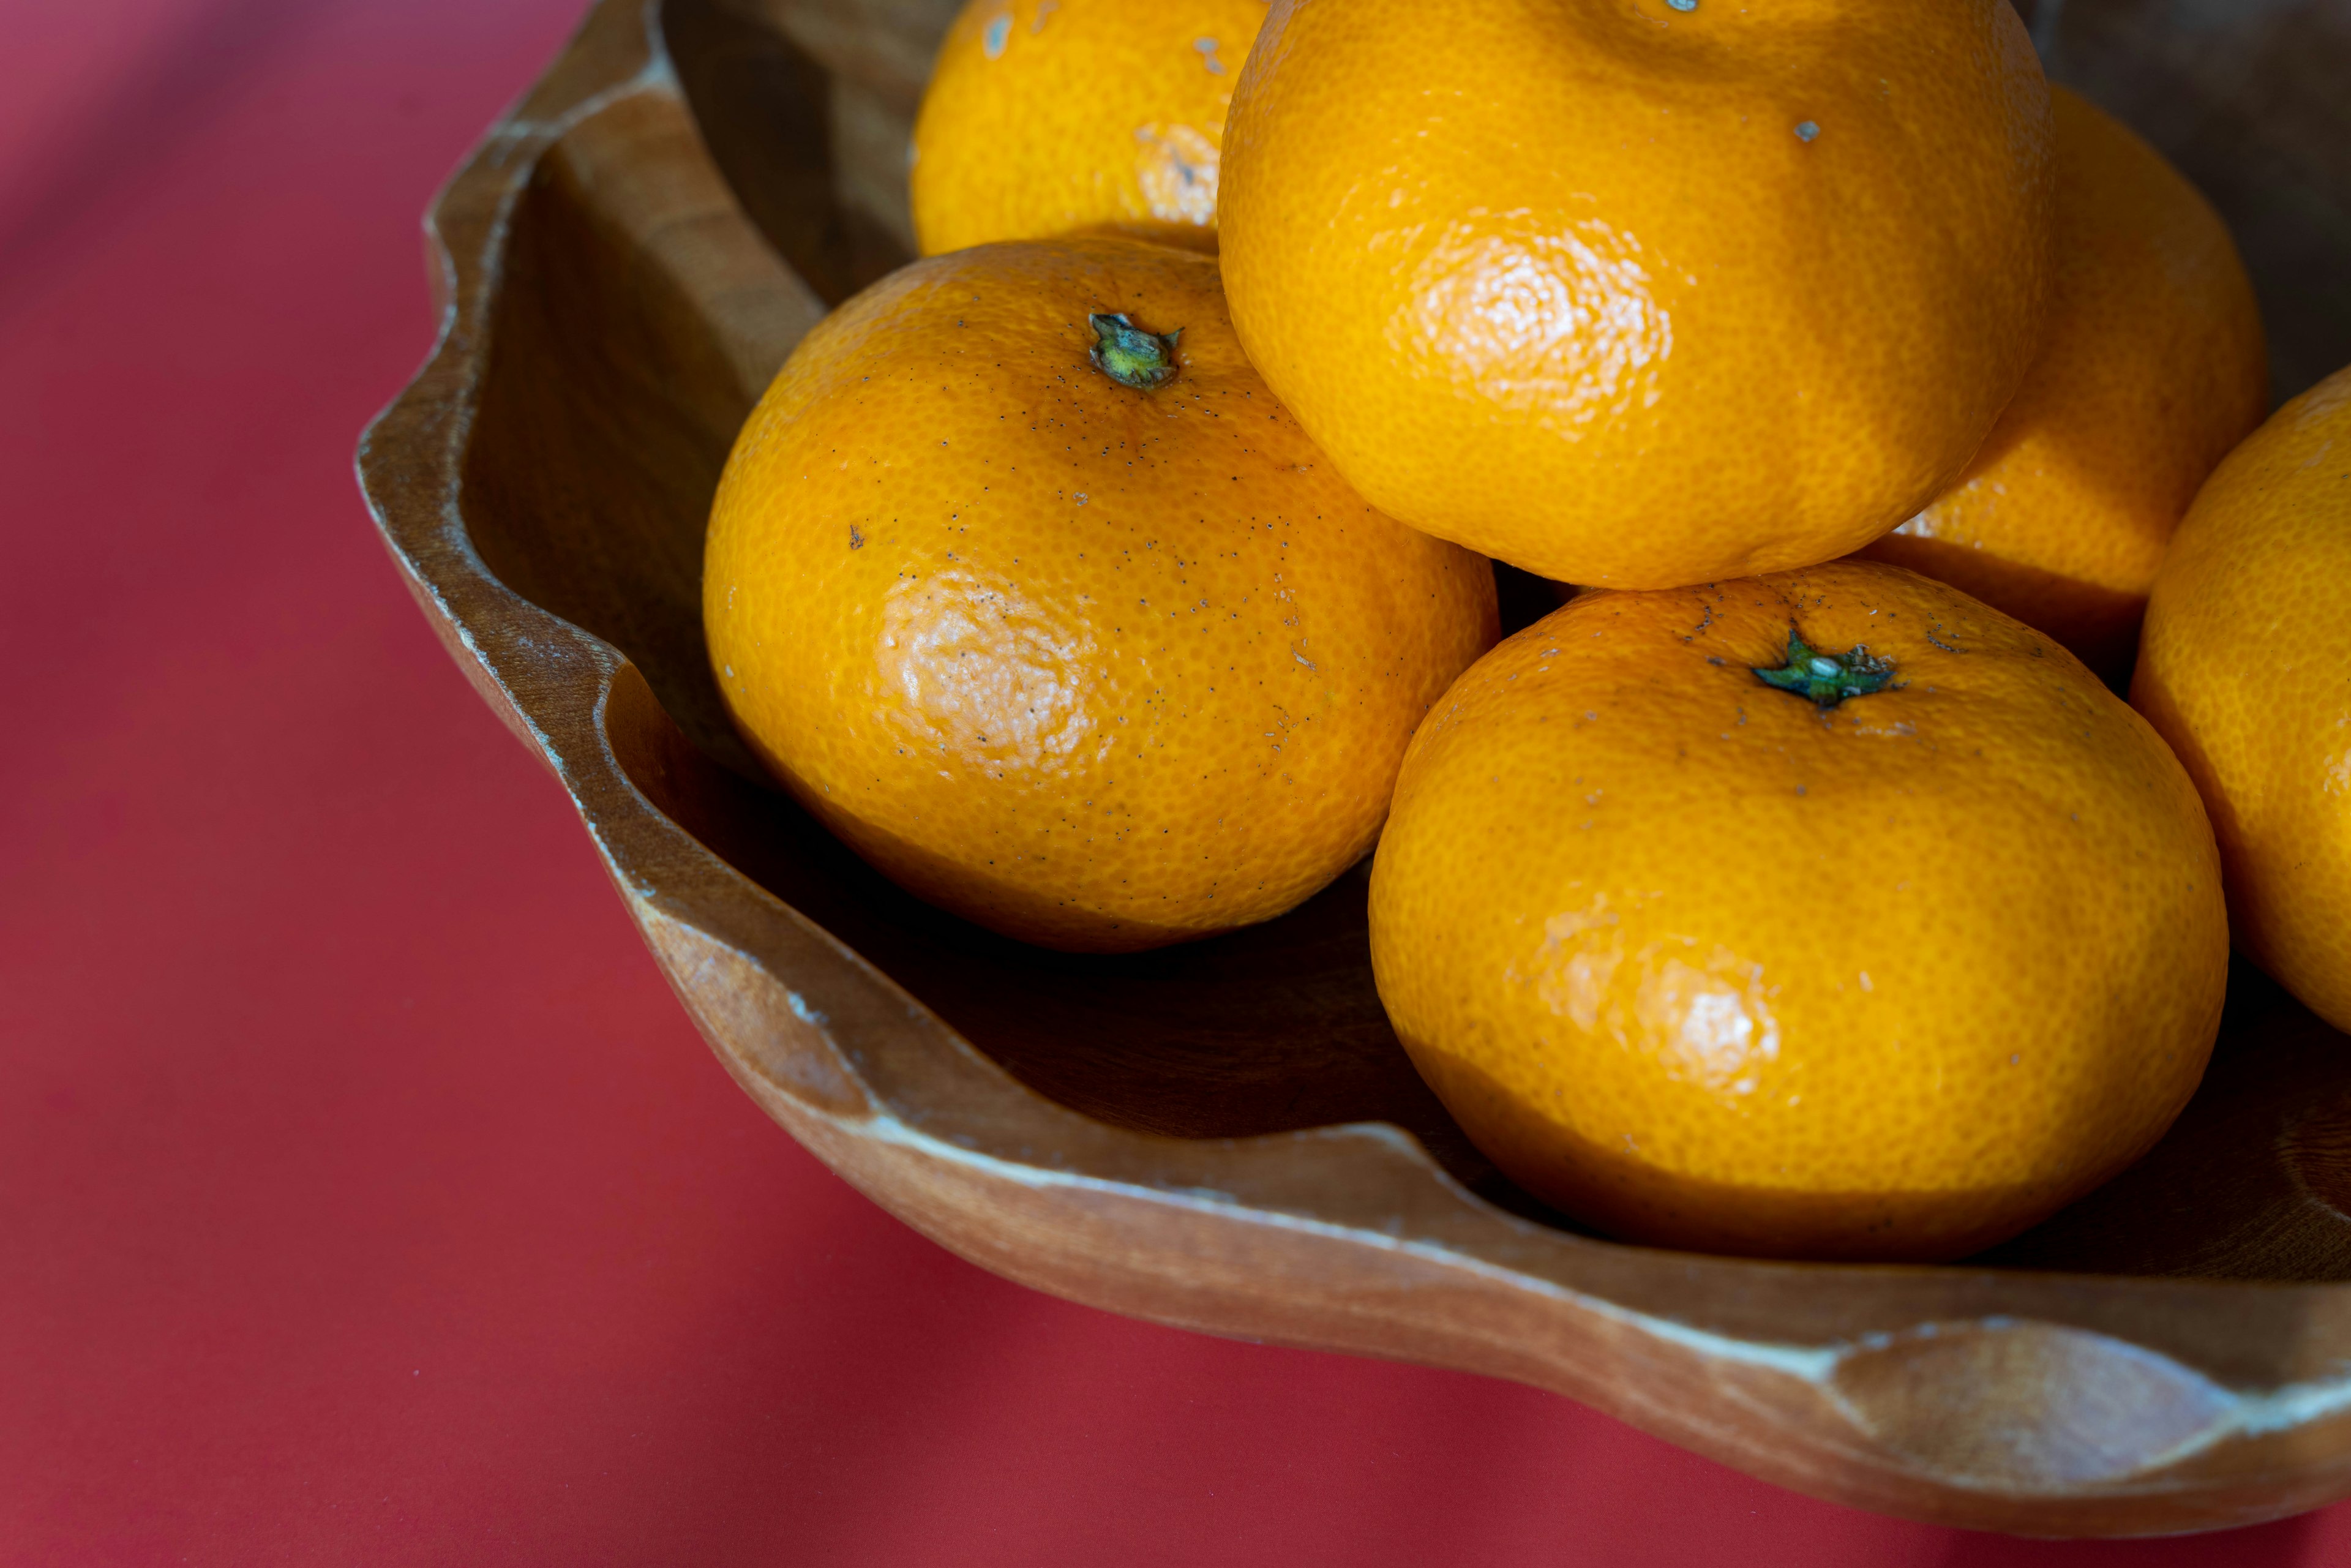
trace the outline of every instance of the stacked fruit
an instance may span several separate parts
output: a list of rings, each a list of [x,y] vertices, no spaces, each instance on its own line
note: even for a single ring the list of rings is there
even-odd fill
[[[2007,0],[1743,6],[1726,0],[974,0],[947,37],[914,139],[919,260],[849,302],[805,340],[744,429],[713,510],[705,584],[713,665],[741,731],[791,793],[871,862],[925,899],[1014,936],[1072,950],[1123,951],[1207,936],[1291,908],[1374,846],[1370,944],[1380,994],[1412,1059],[1474,1140],[1527,1189],[1615,1236],[1679,1246],[1812,1257],[1955,1258],[2034,1223],[2144,1154],[2194,1092],[2218,1029],[2231,936],[2329,1019],[2351,1027],[2351,632],[2327,612],[2351,558],[2351,371],[2260,422],[2265,374],[2253,296],[2220,220],[2153,150],[2083,100],[2049,87]],[[1499,647],[1491,559],[1582,589]]]

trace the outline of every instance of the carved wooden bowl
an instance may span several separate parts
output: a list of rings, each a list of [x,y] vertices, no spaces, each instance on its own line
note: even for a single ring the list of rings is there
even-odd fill
[[[790,1134],[886,1208],[967,1259],[1040,1289],[1166,1324],[1473,1370],[1552,1388],[1747,1471],[1821,1497],[1928,1521],[2039,1534],[2116,1535],[2216,1529],[2297,1512],[2351,1491],[2351,1044],[2241,967],[2211,1074],[2177,1129],[2140,1167],[2032,1232],[1967,1264],[1937,1268],[1795,1265],[1681,1255],[1594,1239],[1512,1189],[1469,1146],[1415,1075],[1385,1023],[1368,974],[1361,871],[1284,919],[1221,940],[1131,958],[1070,958],[1000,940],[910,901],[762,783],[727,727],[703,654],[697,585],[705,508],[737,424],[793,343],[830,305],[904,258],[906,129],[951,0],[601,0],[566,52],[442,193],[431,218],[444,332],[431,361],[363,441],[360,473],[388,545],[430,620],[484,696],[563,781],[656,957],[728,1071]],[[2263,293],[2282,394],[2351,358],[2351,0],[2075,0],[2061,18],[2044,4],[2038,31],[2053,69],[2139,125],[2210,193],[2234,225]]]

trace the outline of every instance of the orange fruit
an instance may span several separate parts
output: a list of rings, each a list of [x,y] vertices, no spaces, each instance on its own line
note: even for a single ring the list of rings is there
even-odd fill
[[[2017,387],[2037,349],[2050,273],[2051,136],[2047,89],[2025,30],[2006,0],[1807,0],[1754,7],[1711,0],[1495,0],[1468,7],[1410,0],[1277,1],[1236,89],[1227,130],[1219,238],[1236,329],[1268,382],[1369,500],[1399,519],[1546,577],[1610,587],[1667,587],[1809,564],[1849,552],[1912,515],[1959,476]]]
[[[2225,225],[2192,185],[2132,131],[2070,91],[2054,89],[2056,163],[2055,288],[2041,354],[1966,474],[1952,488],[1863,553],[1938,578],[2053,635],[2110,680],[2127,673],[2148,591],[2172,531],[2210,469],[2261,421],[2268,404],[2266,357],[2256,298]]]
[[[946,34],[915,125],[910,195],[919,247],[925,256],[995,241],[1047,237],[1096,225],[1118,225],[1166,240],[1214,247],[1223,124],[1234,83],[1266,13],[1265,0],[969,0]]]
[[[2332,1025],[2351,1030],[2351,630],[2343,614],[2344,584],[2351,580],[2351,368],[2288,402],[2218,466],[2181,523],[2153,584],[2130,699],[2170,742],[2204,795],[2219,837],[2235,939],[2243,951]]]
[[[705,548],[704,615],[714,667],[737,727],[791,794],[868,861],[918,895],[1008,935],[1067,950],[1125,951],[1206,936],[1282,913],[1362,856],[1375,840],[1404,747],[1431,702],[1495,637],[1495,589],[1488,562],[1384,517],[1340,479],[1250,369],[1229,329],[1212,257],[1128,238],[982,246],[913,264],[846,303],[799,345],[745,426],[716,496]]]
[[[1587,592],[1495,649],[1454,685],[1408,750],[1371,880],[1371,940],[1379,994],[1418,1069],[1469,1135],[1515,1182],[1567,1213],[1626,1239],[1697,1249],[1834,1259],[1942,1259],[1966,1255],[2029,1226],[2128,1166],[2161,1135],[2199,1083],[2219,1022],[2229,946],[2212,832],[2189,779],[2153,729],[2050,639],[1938,582],[1876,563],[1839,561],[1801,571],[1675,591]]]

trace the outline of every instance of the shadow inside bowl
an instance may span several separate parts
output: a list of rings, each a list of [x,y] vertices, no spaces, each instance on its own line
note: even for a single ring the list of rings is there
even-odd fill
[[[666,236],[633,221],[597,186],[593,156],[566,148],[601,136],[661,134],[622,101],[580,122],[539,166],[512,214],[508,257],[465,460],[460,511],[484,564],[515,592],[621,648],[643,677],[618,679],[604,718],[615,756],[646,800],[737,871],[857,951],[1029,1087],[1104,1124],[1187,1138],[1239,1137],[1364,1120],[1403,1127],[1464,1186],[1506,1210],[1576,1229],[1500,1176],[1448,1118],[1396,1043],[1374,989],[1364,930],[1365,864],[1283,918],[1207,942],[1119,958],[1063,956],[1004,939],[918,903],[872,871],[762,779],[730,727],[705,655],[699,604],[703,522],[737,427],[789,344],[788,329],[750,345],[654,259]],[[2137,1168],[2067,1211],[1977,1260],[2001,1267],[2261,1280],[2351,1280],[2351,1048],[2250,967],[2239,966],[2221,1043],[2205,1087],[2174,1132]],[[664,15],[680,79],[714,162],[755,225],[815,292],[805,312],[836,300],[904,257],[904,212],[889,194],[904,179],[875,149],[904,146],[904,90],[857,93],[757,15],[702,0],[673,0]],[[1523,623],[1553,605],[1542,584],[1505,572],[1505,612]]]

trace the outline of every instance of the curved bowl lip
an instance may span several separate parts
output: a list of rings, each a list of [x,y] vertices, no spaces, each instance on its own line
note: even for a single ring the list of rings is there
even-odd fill
[[[1239,1139],[1184,1140],[1116,1128],[1061,1106],[1022,1086],[872,965],[720,860],[641,794],[615,753],[607,724],[617,692],[643,681],[619,649],[507,589],[475,549],[461,503],[461,483],[517,203],[539,159],[570,130],[616,102],[643,93],[681,97],[661,38],[661,0],[597,0],[564,53],[496,125],[436,195],[424,223],[440,327],[426,362],[360,438],[357,477],[381,537],[429,621],[483,696],[562,782],[633,915],[728,1069],[781,1121],[778,1096],[833,1132],[1033,1187],[1077,1189],[1180,1208],[1215,1221],[1322,1237],[1439,1266],[1481,1286],[1531,1293],[1711,1361],[1826,1386],[1840,1358],[1958,1325],[1998,1329],[2032,1322],[2105,1336],[2164,1357],[2246,1406],[2230,1431],[2268,1430],[2279,1419],[2331,1420],[2351,1399],[2351,1285],[2003,1270],[1972,1266],[1785,1262],[1668,1252],[1572,1235],[1506,1213],[1455,1184],[1406,1133],[1386,1124],[1354,1124]],[[683,933],[765,979],[801,1026],[770,1053],[731,1053],[664,949],[665,934]],[[1800,1284],[1813,1303],[1783,1334],[1743,1322],[1753,1291]],[[1375,1215],[1332,1200],[1331,1176],[1349,1167],[1401,1207]],[[2219,1327],[2251,1312],[2298,1343],[2244,1363],[2250,1332]],[[1220,1324],[1168,1312],[1161,1319],[1217,1331]],[[1312,1146],[1312,1167],[1281,1157]]]

